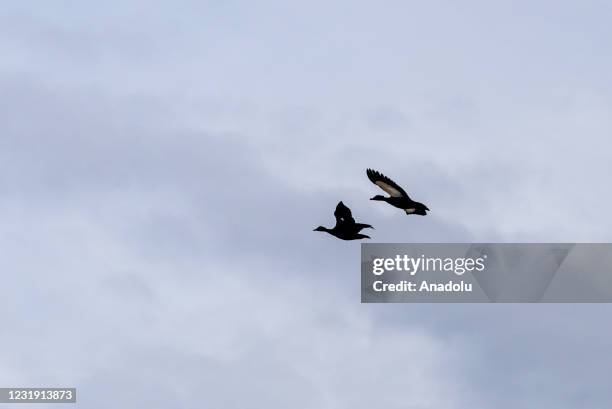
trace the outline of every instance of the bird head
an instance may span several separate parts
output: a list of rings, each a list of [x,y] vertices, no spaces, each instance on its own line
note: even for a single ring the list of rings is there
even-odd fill
[[[373,197],[370,200],[384,201],[385,199],[385,197],[381,195],[377,195]]]
[[[326,228],[322,226],[319,226],[312,231],[327,231],[327,229]]]

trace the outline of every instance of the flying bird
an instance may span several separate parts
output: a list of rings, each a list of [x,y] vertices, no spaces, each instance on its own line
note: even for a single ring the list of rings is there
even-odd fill
[[[395,207],[402,209],[409,215],[414,214],[425,216],[430,209],[422,203],[413,201],[408,195],[405,190],[389,178],[377,171],[371,169],[367,169],[367,175],[371,182],[378,186],[384,191],[390,195],[389,198],[378,194],[369,200],[384,201]]]
[[[373,228],[370,224],[356,223],[349,208],[340,201],[337,205],[334,214],[336,219],[336,223],[334,227],[330,229],[323,226],[318,227],[313,231],[319,231],[326,232],[340,239],[345,240],[370,239],[370,237],[359,232],[365,228]]]

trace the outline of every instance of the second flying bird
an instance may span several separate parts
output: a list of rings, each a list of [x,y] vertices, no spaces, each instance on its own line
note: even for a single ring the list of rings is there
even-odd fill
[[[392,205],[405,211],[408,215],[413,214],[425,216],[430,209],[422,203],[414,201],[410,198],[403,188],[389,178],[377,171],[371,169],[367,169],[367,175],[371,182],[375,184],[391,196],[388,197],[380,195],[374,196],[369,200],[384,201]]]

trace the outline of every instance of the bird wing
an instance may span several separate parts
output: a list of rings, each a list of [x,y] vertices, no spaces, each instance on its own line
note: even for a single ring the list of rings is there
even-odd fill
[[[353,225],[355,222],[350,209],[340,201],[337,205],[335,210],[334,215],[336,219],[336,225],[348,223]]]
[[[377,171],[371,169],[367,169],[367,175],[371,182],[375,184],[383,190],[393,197],[405,197],[409,199],[407,193],[397,184],[389,178]]]

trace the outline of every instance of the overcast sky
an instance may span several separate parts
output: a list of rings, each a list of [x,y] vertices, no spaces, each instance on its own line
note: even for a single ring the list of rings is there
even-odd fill
[[[606,305],[366,305],[359,303],[359,245],[311,231],[317,225],[333,226],[333,209],[340,199],[352,209],[356,219],[374,225],[373,242],[590,242],[611,241],[612,103],[611,3],[602,1],[302,1],[89,1],[3,1],[0,17],[0,268],[3,274],[0,386],[76,386],[81,408],[450,409],[598,409],[612,407],[609,383],[612,310]],[[383,171],[432,209],[428,217],[411,217],[367,198],[379,193],[364,175],[367,167]]]

